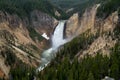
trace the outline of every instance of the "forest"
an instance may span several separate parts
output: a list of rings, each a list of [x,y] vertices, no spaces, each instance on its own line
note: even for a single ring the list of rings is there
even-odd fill
[[[109,16],[109,14],[110,14],[115,11],[118,11],[120,14],[119,8],[120,10],[120,1],[118,0],[108,0],[106,1],[100,4],[102,5],[98,8],[97,15],[98,18],[105,18]]]
[[[88,1],[89,0],[47,0],[49,1],[55,5],[56,5],[63,9],[64,10],[70,9],[71,8],[76,5],[84,3]]]
[[[52,62],[49,66],[45,68],[45,70],[41,72],[38,76],[40,79],[41,80],[100,80],[104,78],[105,76],[109,76],[113,78],[115,78],[115,80],[118,80],[120,78],[119,73],[120,75],[120,64],[119,59],[120,61],[120,54],[119,56],[120,50],[120,43],[117,45],[112,49],[111,48],[111,53],[109,57],[107,56],[103,56],[99,53],[94,57],[87,56],[82,59],[78,62],[79,61],[75,59],[71,61],[69,57],[64,57],[64,59],[62,61],[58,60]]]
[[[100,4],[100,7],[98,8],[96,16],[99,18],[103,18],[104,19],[108,17],[111,13],[115,11],[119,11],[119,15],[120,13],[120,0],[93,0],[95,1],[91,0],[89,0],[85,2],[81,4],[82,3],[73,6],[74,10],[68,13],[69,15],[70,13],[70,15],[74,13],[79,12],[80,17],[84,12],[86,9],[87,8],[92,8],[90,7],[96,4]]]
[[[51,16],[52,16],[58,19],[63,19],[68,18],[67,14],[63,11],[57,7],[53,5],[48,1],[42,0],[0,0],[0,10],[6,12],[7,12],[11,14],[16,14],[20,17],[22,18],[26,17],[30,18],[30,13],[34,10],[39,10],[48,14]],[[55,10],[56,10],[62,15],[59,17],[55,15]]]

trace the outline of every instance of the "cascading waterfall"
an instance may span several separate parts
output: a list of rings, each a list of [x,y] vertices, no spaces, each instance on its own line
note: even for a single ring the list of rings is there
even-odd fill
[[[59,23],[55,30],[53,35],[52,38],[52,47],[47,50],[43,52],[41,58],[42,56],[41,60],[41,64],[39,68],[38,67],[37,71],[40,71],[44,69],[50,62],[54,57],[55,55],[55,53],[59,47],[60,46],[66,43],[68,41],[65,39],[63,39],[64,31],[64,27],[65,21],[63,20],[64,21],[59,21]]]
[[[57,49],[59,46],[64,44],[65,42],[66,44],[66,39],[63,39],[64,33],[64,27],[65,21],[60,21],[54,32],[53,36],[52,37],[52,48]]]

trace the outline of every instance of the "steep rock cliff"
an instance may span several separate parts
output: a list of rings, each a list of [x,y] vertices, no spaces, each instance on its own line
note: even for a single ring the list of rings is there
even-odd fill
[[[86,10],[83,15],[82,17],[77,16],[80,14],[77,13],[72,16],[67,22],[66,29],[66,37],[70,37],[79,36],[81,34],[87,33],[86,37],[90,35],[91,34],[95,36],[96,36],[92,42],[91,44],[87,45],[88,46],[84,49],[79,51],[77,55],[79,59],[87,55],[91,55],[93,56],[97,54],[95,53],[103,53],[103,55],[109,55],[110,51],[111,48],[114,47],[118,40],[119,39],[114,37],[115,31],[114,31],[117,26],[119,22],[118,19],[119,21],[118,11],[116,11],[111,14],[106,18],[105,19],[99,18],[98,19],[96,15],[97,11],[97,10],[100,5],[101,4],[98,4],[96,5],[91,8],[86,9]]]
[[[31,15],[31,19],[33,27],[35,27],[35,28],[40,34],[44,33],[48,33],[46,34],[49,35],[50,37],[50,35],[57,24],[58,23],[56,19],[48,15],[37,10],[36,10],[32,12]]]
[[[96,5],[91,8],[86,9],[86,10],[81,18],[80,16],[79,18],[79,14],[77,13],[72,16],[67,22],[66,31],[66,37],[76,36],[84,32],[93,27],[94,27],[95,20],[97,9],[100,5],[101,4],[98,4]]]

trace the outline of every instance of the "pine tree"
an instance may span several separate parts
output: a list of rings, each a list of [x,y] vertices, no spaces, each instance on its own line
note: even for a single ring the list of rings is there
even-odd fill
[[[118,80],[119,78],[119,67],[117,63],[113,63],[111,66],[110,71],[110,76],[114,78],[116,79],[114,80]]]
[[[95,80],[93,75],[90,71],[89,73],[88,78],[87,80]]]

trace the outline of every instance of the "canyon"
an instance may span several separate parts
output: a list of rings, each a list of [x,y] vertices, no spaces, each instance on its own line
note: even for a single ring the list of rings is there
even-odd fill
[[[115,45],[119,42],[120,36],[116,34],[116,29],[119,30],[120,26],[120,14],[118,10],[116,10],[111,13],[105,18],[99,18],[97,15],[98,11],[101,6],[101,4],[94,4],[93,6],[86,8],[82,15],[78,12],[71,15],[69,19],[65,20],[59,20],[52,15],[36,9],[36,10],[31,11],[29,17],[24,17],[24,19],[19,16],[16,14],[11,14],[5,11],[0,10],[0,62],[0,78],[4,78],[7,79],[10,77],[10,73],[12,68],[16,68],[18,64],[20,64],[24,63],[24,64],[34,68],[41,72],[45,70],[43,69],[48,66],[54,59],[58,54],[56,53],[61,51],[59,50],[64,50],[64,46],[73,44],[70,42],[76,43],[75,48],[78,45],[83,45],[75,42],[80,42],[81,36],[83,39],[87,39],[88,43],[85,43],[83,48],[78,51],[72,57],[78,60],[79,62],[84,57],[89,55],[93,57],[97,55],[97,53],[100,53],[105,56],[107,55],[109,57],[111,53],[111,49],[115,47]],[[54,11],[55,16],[60,17],[62,14],[59,13],[59,11],[55,10]],[[72,64],[72,59],[70,61]]]

